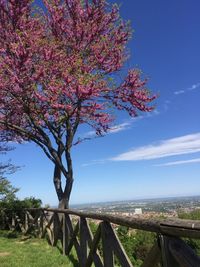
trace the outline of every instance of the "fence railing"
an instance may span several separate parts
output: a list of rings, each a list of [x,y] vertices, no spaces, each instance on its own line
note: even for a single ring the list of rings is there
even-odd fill
[[[41,238],[47,235],[51,245],[55,246],[59,240],[61,240],[63,255],[69,255],[74,246],[80,267],[88,267],[92,266],[99,267],[114,267],[114,257],[117,258],[118,266],[127,267],[133,267],[133,266],[124,249],[114,229],[114,224],[156,233],[157,239],[147,255],[141,267],[152,267],[156,266],[171,267],[200,267],[200,258],[195,253],[180,237],[196,238],[200,240],[200,221],[176,219],[145,219],[117,216],[99,213],[85,213],[72,210],[50,209],[27,209],[19,212],[4,211],[4,226],[12,230],[20,230],[26,234],[33,230]],[[97,225],[96,233],[92,233],[90,228],[89,219],[95,220]],[[101,254],[99,249],[101,246]]]

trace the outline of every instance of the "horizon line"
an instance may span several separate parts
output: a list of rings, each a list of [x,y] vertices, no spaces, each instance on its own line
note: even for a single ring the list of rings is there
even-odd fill
[[[132,199],[116,200],[100,201],[92,202],[78,203],[74,204],[74,203],[70,205],[71,207],[78,206],[86,205],[101,204],[111,203],[122,202],[136,201],[141,200],[150,200],[163,199],[178,198],[195,197],[200,197],[200,193],[198,194],[190,195],[192,194],[186,195],[172,195],[164,196],[166,195],[155,197],[140,197]],[[57,205],[50,205],[50,207],[57,207]]]

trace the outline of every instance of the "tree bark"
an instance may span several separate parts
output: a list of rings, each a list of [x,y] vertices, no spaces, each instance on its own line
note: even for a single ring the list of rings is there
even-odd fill
[[[55,163],[54,171],[54,175],[53,179],[54,185],[57,195],[59,202],[62,200],[63,194],[62,186],[61,181],[61,171],[58,165],[56,164]]]
[[[69,201],[72,189],[73,183],[73,169],[71,155],[70,150],[72,142],[72,135],[69,125],[68,133],[68,137],[66,140],[66,145],[60,142],[57,143],[58,145],[57,151],[52,151],[54,152],[53,156],[55,160],[53,182],[54,182],[54,186],[56,191],[59,202],[58,208],[64,209],[68,209],[69,207]],[[65,157],[67,165],[67,168],[63,165],[62,160],[62,155],[64,151],[65,153]],[[65,184],[66,185],[62,186],[62,175],[64,175],[65,179]],[[58,141],[62,139],[59,135],[59,139]]]
[[[69,207],[69,201],[70,197],[73,184],[73,179],[66,179],[66,183],[64,192],[62,193],[62,197],[63,198],[59,199],[59,203],[58,208],[64,209],[68,209]]]
[[[73,179],[71,176],[65,177],[66,179],[65,187],[64,188],[64,192],[62,188],[61,177],[61,171],[58,165],[55,165],[54,170],[54,174],[53,179],[54,185],[57,195],[59,202],[58,208],[64,209],[68,209],[69,207],[69,201],[73,184]]]
[[[60,202],[59,200],[59,203],[58,208],[61,209],[69,209],[69,200],[68,200],[64,198],[62,198]]]

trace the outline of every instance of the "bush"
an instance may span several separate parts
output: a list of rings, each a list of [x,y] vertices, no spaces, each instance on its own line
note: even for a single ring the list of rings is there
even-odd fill
[[[127,254],[131,261],[136,267],[141,265],[151,247],[152,247],[154,243],[156,238],[155,234],[148,232],[147,232],[140,230],[134,230],[124,226],[119,226],[117,230],[117,234]]]
[[[0,202],[0,229],[2,229],[6,228],[5,217],[7,217],[6,221],[7,220],[10,224],[11,222],[13,213],[19,217],[21,218],[25,217],[23,215],[23,211],[24,209],[33,208],[40,208],[42,203],[43,202],[39,199],[32,197],[28,197],[22,200],[16,199],[12,199]]]

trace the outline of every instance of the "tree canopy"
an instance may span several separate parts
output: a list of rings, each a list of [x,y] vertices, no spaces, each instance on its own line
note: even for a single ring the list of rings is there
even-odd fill
[[[149,104],[157,97],[150,94],[146,87],[146,80],[142,80],[140,71],[132,68],[121,83],[113,82],[114,76],[122,67],[128,56],[126,45],[131,36],[130,24],[120,19],[118,5],[108,5],[105,0],[96,0],[90,1],[84,0],[43,0],[44,9],[33,5],[31,0],[0,0],[0,126],[1,136],[7,140],[21,140],[34,141],[55,165],[53,179],[59,202],[67,206],[73,183],[73,169],[71,155],[71,146],[80,142],[80,138],[75,139],[78,127],[83,124],[87,124],[93,128],[98,136],[109,130],[115,118],[113,110],[125,110],[132,116],[136,116],[138,111],[149,112],[154,108]],[[61,174],[66,178],[66,183],[63,189],[61,183]]]

